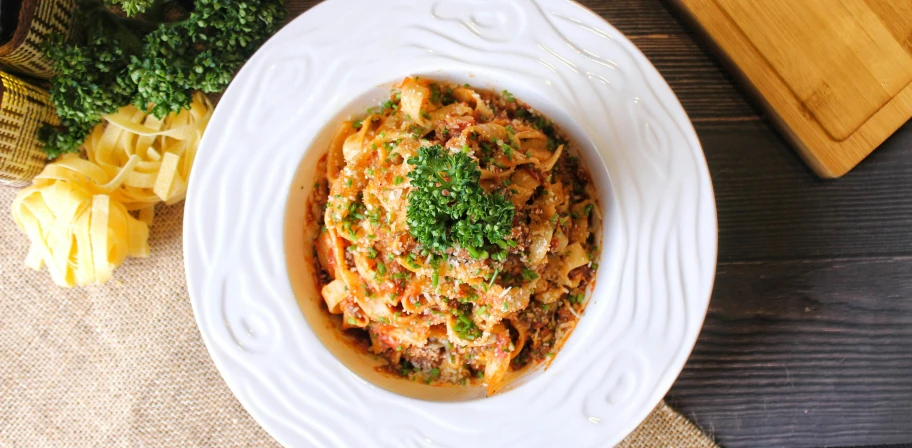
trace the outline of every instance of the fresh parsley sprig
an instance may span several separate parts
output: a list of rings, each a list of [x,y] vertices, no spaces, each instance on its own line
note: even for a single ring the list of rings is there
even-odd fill
[[[462,151],[450,155],[439,145],[420,147],[417,156],[409,158],[407,162],[415,167],[409,175],[413,189],[409,195],[407,218],[410,233],[427,249],[440,253],[451,247],[458,246],[464,248],[475,258],[485,258],[489,255],[485,248],[494,245],[503,245],[511,229],[514,212],[513,204],[502,195],[494,193],[486,194],[479,184],[481,174],[477,162]]]

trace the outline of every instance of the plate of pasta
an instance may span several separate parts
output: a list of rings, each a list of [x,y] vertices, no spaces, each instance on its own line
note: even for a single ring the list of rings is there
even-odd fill
[[[717,235],[712,187],[701,148],[687,116],[666,83],[635,46],[602,19],[570,0],[349,2],[329,0],[298,17],[259,50],[233,81],[210,120],[189,185],[183,233],[189,293],[201,334],[223,378],[252,416],[284,446],[308,446],[613,445],[635,428],[667,392],[691,352],[705,315],[715,270]],[[341,28],[396,29],[395,33],[339,36]]]

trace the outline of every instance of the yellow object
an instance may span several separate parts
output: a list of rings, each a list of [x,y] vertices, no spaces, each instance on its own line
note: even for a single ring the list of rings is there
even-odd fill
[[[184,199],[191,166],[198,146],[212,111],[212,106],[203,94],[196,93],[189,109],[159,120],[131,106],[123,107],[116,113],[105,117],[106,123],[95,128],[84,145],[88,161],[75,154],[62,155],[36,176],[33,185],[21,191],[13,202],[12,213],[17,226],[27,234],[32,244],[26,260],[27,266],[37,270],[46,264],[55,284],[68,287],[93,283],[103,283],[111,278],[114,270],[128,257],[145,257],[149,255],[148,226],[152,222],[154,206],[160,202],[173,203]]]
[[[84,146],[89,160],[109,176],[122,175],[107,192],[111,193],[112,198],[124,204],[128,210],[150,209],[161,201],[172,204],[184,199],[191,167],[201,138],[211,116],[213,107],[204,94],[197,92],[194,96],[189,109],[167,116],[162,121],[132,106],[123,107],[117,113],[105,116],[106,123],[96,127],[86,141]],[[151,217],[151,209],[141,215]]]
[[[48,79],[54,75],[52,66],[43,49],[47,41],[55,34],[67,36],[73,35],[76,5],[75,0],[20,0],[19,21],[10,40],[0,46],[0,63],[17,71],[33,77]]]
[[[55,109],[50,103],[49,94],[44,90],[6,73],[0,71],[0,129],[4,130],[0,134],[0,186],[5,185],[16,187],[26,186],[44,167],[48,162],[47,157],[38,138],[38,131],[45,124],[58,125],[59,121]]]
[[[33,185],[21,191],[13,202],[13,217],[18,227],[27,234],[32,243],[26,262],[27,266],[37,270],[46,264],[55,284],[68,287],[93,283],[102,283],[110,279],[114,269],[122,263],[127,256],[144,257],[148,255],[148,225],[130,215],[124,205],[111,199],[96,182],[105,182],[111,179],[93,169],[98,167],[72,153],[61,157],[59,161],[48,165],[45,170],[36,177]]]

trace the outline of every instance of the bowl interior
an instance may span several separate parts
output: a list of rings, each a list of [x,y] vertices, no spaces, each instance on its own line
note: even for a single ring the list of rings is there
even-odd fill
[[[346,119],[363,115],[366,109],[387,101],[391,87],[399,82],[400,78],[366,90],[354,98],[340,99],[329,119],[307,148],[295,174],[289,193],[284,225],[285,251],[289,280],[300,308],[308,324],[323,344],[339,361],[364,382],[407,397],[435,401],[462,401],[483,398],[485,394],[484,387],[432,386],[406,380],[377,371],[386,361],[354,346],[353,341],[340,330],[341,318],[329,315],[323,308],[323,300],[315,281],[313,241],[316,235],[307,229],[309,197],[313,189],[317,163],[327,150],[340,122]],[[598,192],[603,221],[602,233],[596,235],[598,243],[602,248],[596,277],[589,287],[590,298],[587,310],[599,303],[591,297],[595,283],[606,282],[612,269],[611,241],[617,237],[616,226],[617,219],[610,180],[597,151],[591,141],[570,116],[536,94],[536,86],[518,85],[507,79],[499,79],[472,74],[432,73],[413,75],[470,84],[474,87],[490,89],[499,92],[506,89],[553,121],[572,141],[589,172]],[[506,385],[498,395],[506,393],[540,376],[547,366],[543,364],[508,376]],[[571,341],[587,319],[584,313],[575,331],[568,337]]]

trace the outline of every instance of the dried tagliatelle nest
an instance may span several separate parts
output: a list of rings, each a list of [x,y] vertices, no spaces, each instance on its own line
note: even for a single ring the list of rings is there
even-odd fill
[[[47,165],[30,186],[19,193],[13,203],[12,211],[15,222],[32,242],[26,265],[39,271],[45,264],[56,284],[67,287],[105,282],[111,278],[114,270],[128,257],[145,257],[149,255],[148,226],[152,223],[155,205],[161,202],[171,204],[184,199],[191,168],[198,146],[214,108],[206,97],[198,91],[188,109],[160,120],[133,106],[127,106],[105,117],[104,122],[95,128],[84,144],[85,159],[73,153],[65,155]]]

